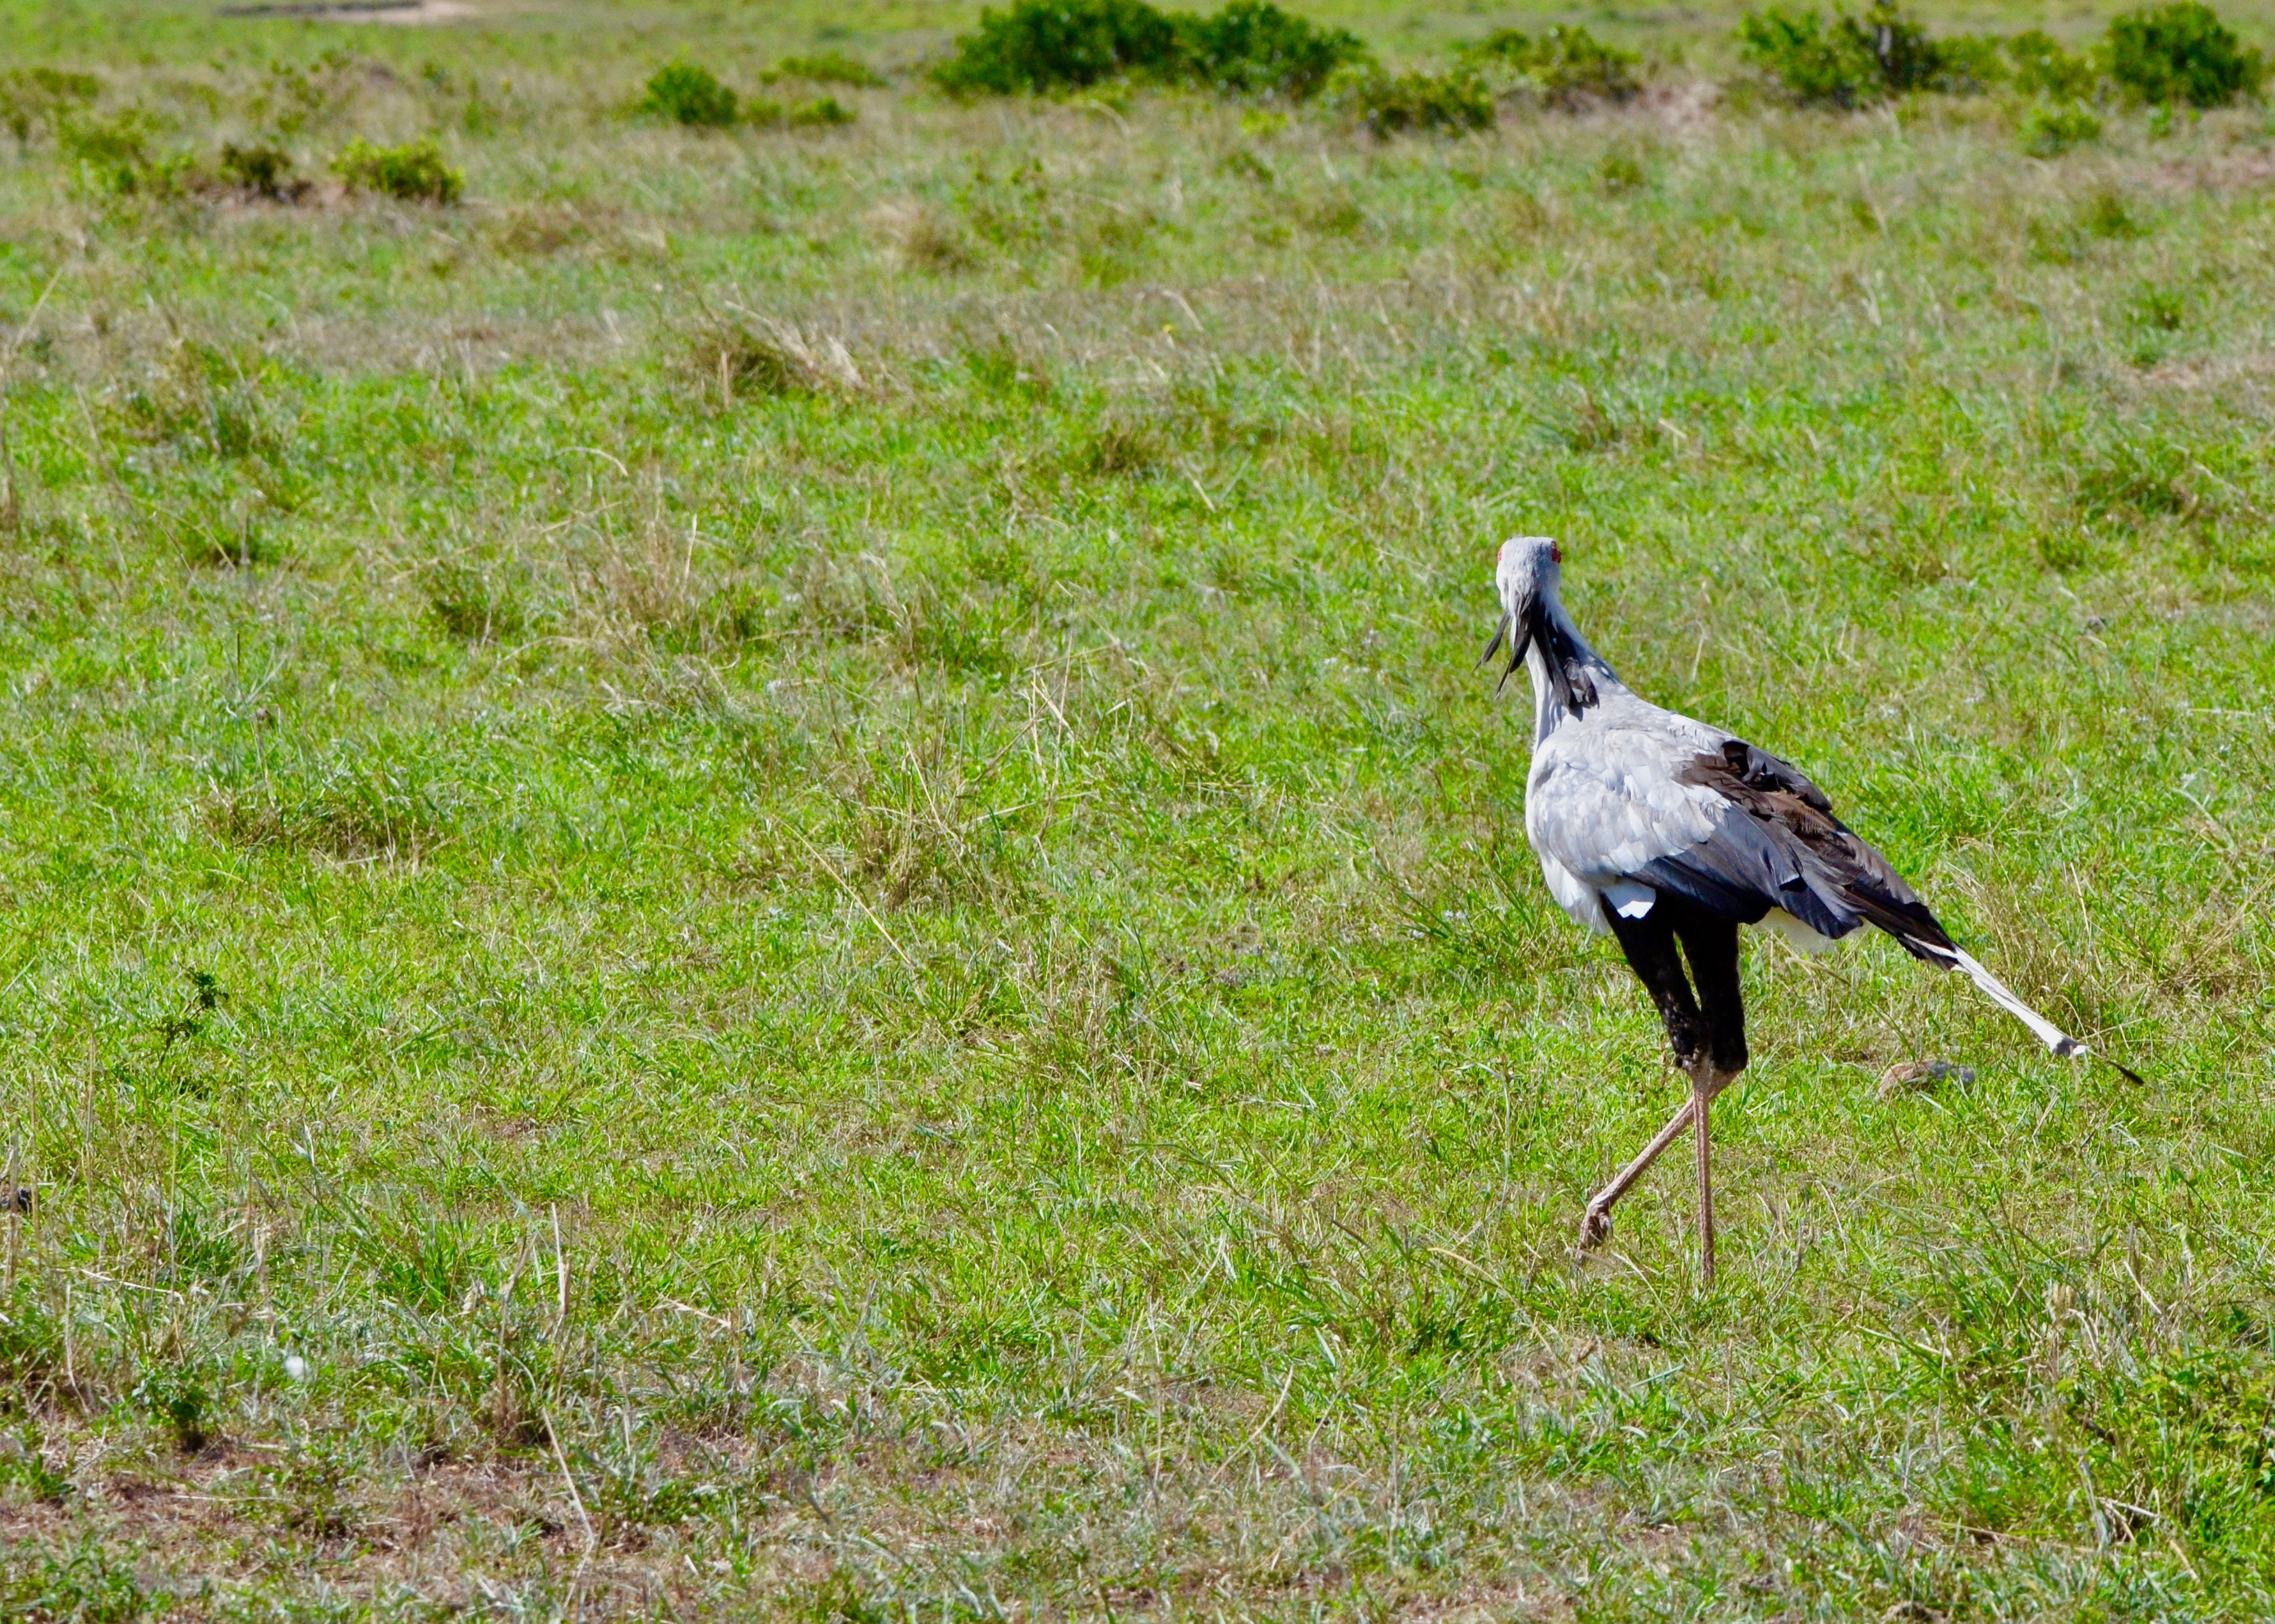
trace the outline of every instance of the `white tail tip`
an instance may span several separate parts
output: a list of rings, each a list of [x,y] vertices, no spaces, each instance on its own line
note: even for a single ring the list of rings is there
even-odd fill
[[[1954,963],[1987,997],[2026,1025],[2053,1054],[2065,1058],[2086,1056],[2091,1052],[2080,1041],[2068,1036],[2028,1006],[1968,953],[1954,948]]]

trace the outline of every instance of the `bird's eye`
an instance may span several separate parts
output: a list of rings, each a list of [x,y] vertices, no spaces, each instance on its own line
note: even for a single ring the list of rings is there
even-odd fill
[[[1563,562],[1563,555],[1560,545],[1552,543],[1550,553],[1552,561],[1560,564]]]

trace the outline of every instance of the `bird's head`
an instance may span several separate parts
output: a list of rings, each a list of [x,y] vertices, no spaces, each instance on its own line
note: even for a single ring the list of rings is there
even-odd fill
[[[1501,675],[1502,684],[1519,668],[1534,638],[1544,634],[1544,606],[1561,581],[1561,550],[1553,538],[1510,537],[1499,548],[1494,580],[1502,611],[1495,633],[1477,662],[1482,667],[1507,640],[1509,659]]]
[[[1494,578],[1502,612],[1496,631],[1478,662],[1482,667],[1507,640],[1509,658],[1500,677],[1503,684],[1523,662],[1529,647],[1538,640],[1556,698],[1569,710],[1596,703],[1595,686],[1579,658],[1581,646],[1561,615],[1561,548],[1553,538],[1514,537],[1500,545]]]
[[[1513,537],[1500,544],[1496,568],[1496,587],[1505,611],[1513,616],[1513,624],[1522,624],[1529,608],[1555,591],[1561,580],[1561,549],[1553,539],[1546,537]]]

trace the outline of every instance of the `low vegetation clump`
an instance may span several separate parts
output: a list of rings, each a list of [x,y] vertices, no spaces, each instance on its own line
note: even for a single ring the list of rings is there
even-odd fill
[[[797,102],[785,102],[768,97],[750,97],[744,105],[744,121],[755,127],[823,128],[851,124],[858,120],[858,113],[833,96],[826,95]]]
[[[276,146],[257,142],[245,145],[224,143],[218,168],[222,180],[248,195],[273,201],[297,201],[309,192],[312,183],[297,174],[295,162],[291,155]]]
[[[1769,10],[1749,14],[1741,23],[1740,42],[1746,59],[1790,99],[1801,104],[1853,109],[1891,96],[1929,87],[1944,70],[1944,57],[1922,27],[1887,0],[1880,0],[1863,16],[1838,15],[1828,24],[1817,11]]]
[[[1323,28],[1266,0],[1236,0],[1212,15],[1175,18],[1182,61],[1175,71],[1197,83],[1234,94],[1276,94],[1299,102],[1318,94],[1339,68],[1364,58],[1365,49],[1357,36],[1344,30]]]
[[[1341,76],[1334,96],[1337,108],[1379,138],[1409,132],[1460,133],[1488,129],[1496,120],[1493,92],[1481,77],[1467,67],[1440,74],[1414,70],[1398,74],[1372,67]]]
[[[1536,37],[1511,28],[1495,31],[1464,49],[1463,59],[1483,69],[1504,71],[1549,105],[1568,110],[1599,102],[1621,103],[1641,92],[1640,56],[1599,42],[1583,26],[1559,25]]]
[[[857,88],[882,88],[888,84],[886,79],[864,62],[836,50],[813,54],[780,57],[760,77],[761,82],[771,85],[785,78],[803,79],[812,83],[836,83]]]
[[[52,135],[64,116],[95,101],[102,90],[102,80],[93,74],[44,67],[13,69],[0,73],[0,125],[4,125],[17,143],[19,159],[24,155],[35,132],[44,126]]]
[[[2256,91],[2266,75],[2264,59],[2196,0],[2124,13],[2113,19],[2097,51],[2090,56],[2070,52],[2041,29],[2004,38],[1966,34],[1933,38],[1891,0],[1878,0],[1862,16],[1837,15],[1828,23],[1818,11],[1771,9],[1748,14],[1740,26],[1741,47],[1746,60],[1786,98],[1799,104],[1852,108],[1920,90],[1972,94],[2003,87],[2055,101],[2084,101],[2105,81],[2135,100],[2159,106],[2219,107]]]
[[[956,42],[956,55],[933,70],[933,81],[952,93],[1019,94],[1077,89],[1125,76],[1163,84],[1193,84],[1232,93],[1275,93],[1300,101],[1318,93],[1338,67],[1364,59],[1364,49],[1355,34],[1321,27],[1266,0],[1238,0],[1207,16],[1162,11],[1140,0],[1017,0],[1004,11],[983,11],[978,29]]]
[[[708,70],[682,59],[664,65],[647,80],[643,99],[633,107],[633,117],[656,119],[692,129],[714,130],[741,125],[758,127],[825,127],[854,123],[858,114],[830,94],[789,102],[771,96],[744,96],[718,80]],[[760,78],[770,86],[787,79],[858,86],[884,83],[862,65],[841,56],[785,59]]]
[[[400,200],[450,205],[457,201],[464,191],[465,175],[448,162],[438,144],[430,137],[396,146],[381,147],[357,137],[335,157],[330,168],[351,190],[372,192]]]
[[[1017,94],[1082,88],[1130,73],[1161,79],[1172,78],[1181,60],[1176,28],[1168,15],[1142,0],[1017,0],[1007,11],[983,10],[977,30],[957,40],[955,56],[932,71],[933,82],[951,93]]]
[[[2018,134],[2023,149],[2034,157],[2051,158],[2099,138],[2103,128],[2101,119],[2088,107],[2074,104],[2032,107],[2025,115]]]
[[[2010,83],[2021,93],[2056,101],[2082,102],[2093,94],[2099,79],[2099,69],[2090,55],[2071,52],[2043,30],[2031,29],[2010,37],[2003,42],[2010,67]]]
[[[739,110],[737,92],[722,83],[708,69],[683,59],[672,61],[655,72],[646,82],[643,97],[634,109],[635,115],[698,129],[726,128],[737,123]]]
[[[2266,65],[2260,51],[2247,48],[2209,7],[2194,0],[2181,0],[2176,4],[2128,12],[2112,19],[2106,34],[2109,76],[2130,96],[2150,104],[2207,109],[2226,106],[2242,95],[2256,93],[2265,76]]]
[[[92,192],[124,197],[178,198],[205,189],[209,181],[192,153],[167,148],[164,123],[142,106],[129,104],[102,114],[84,110],[61,111],[55,125],[58,149],[77,166],[80,179]]]

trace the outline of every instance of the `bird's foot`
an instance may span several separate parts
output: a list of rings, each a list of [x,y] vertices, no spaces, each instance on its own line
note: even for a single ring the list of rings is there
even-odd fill
[[[1613,1227],[1609,1209],[1591,1205],[1583,1214],[1577,1245],[1577,1253],[1581,1258],[1609,1238]]]

